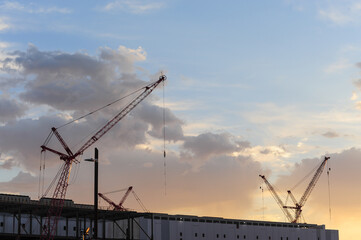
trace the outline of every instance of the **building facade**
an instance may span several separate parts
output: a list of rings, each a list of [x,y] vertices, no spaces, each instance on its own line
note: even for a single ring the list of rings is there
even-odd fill
[[[98,234],[97,239],[124,239],[147,240],[232,240],[242,239],[263,240],[338,240],[338,230],[327,230],[324,225],[275,222],[229,219],[210,217],[201,217],[185,215],[173,215],[154,213],[124,212],[102,209],[98,210]],[[0,194],[0,239],[39,239],[46,222],[50,199],[44,198],[37,201],[31,200],[28,196]],[[92,234],[95,222],[92,205],[76,204],[71,200],[66,200],[64,206],[61,217],[59,219],[55,239],[82,239],[86,229],[91,229],[89,235],[83,238],[96,239]]]

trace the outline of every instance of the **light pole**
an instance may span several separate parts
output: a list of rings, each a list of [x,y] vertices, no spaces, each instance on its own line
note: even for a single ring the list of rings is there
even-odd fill
[[[89,159],[85,159],[85,161],[94,162],[94,232],[93,239],[96,239],[97,239],[98,235],[97,236],[98,230],[98,150],[99,149],[95,148],[94,156],[94,160],[93,158]],[[95,238],[94,237],[95,235]]]

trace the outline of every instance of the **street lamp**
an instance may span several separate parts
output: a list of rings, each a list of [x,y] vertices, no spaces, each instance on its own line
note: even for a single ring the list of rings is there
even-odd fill
[[[84,159],[85,161],[94,162],[94,223],[94,234],[95,238],[93,236],[93,240],[98,238],[98,198],[98,150],[99,149],[95,148],[94,156],[94,160],[93,158],[89,159]]]

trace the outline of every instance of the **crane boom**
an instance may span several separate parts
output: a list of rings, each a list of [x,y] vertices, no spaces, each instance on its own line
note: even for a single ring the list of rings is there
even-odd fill
[[[287,191],[292,200],[294,204],[297,204],[297,200],[296,199],[292,193],[291,190],[289,190]]]
[[[315,186],[321,175],[324,169],[327,162],[330,158],[325,156],[324,159],[316,171],[313,177],[307,187],[299,202],[297,203],[296,204],[296,208],[295,217],[293,221],[294,222],[298,222],[298,220],[301,214],[302,210],[302,208],[305,204],[307,200]]]
[[[41,239],[47,239],[52,240],[54,237],[56,231],[58,218],[61,214],[68,185],[69,178],[71,167],[73,162],[77,162],[76,157],[84,153],[83,152],[97,141],[141,102],[162,82],[166,80],[166,75],[161,75],[157,81],[150,84],[145,87],[143,92],[141,93],[133,100],[120,112],[113,118],[109,121],[96,133],[74,154],[73,153],[68,146],[57,130],[57,129],[53,127],[52,130],[63,147],[68,154],[65,154],[50,148],[44,145],[41,146],[42,152],[47,150],[56,154],[65,162],[62,170],[51,201],[49,210],[48,211],[47,226],[42,233]]]
[[[269,182],[264,175],[258,175],[262,178],[266,185],[269,190],[279,206],[289,221],[291,222],[293,218],[292,217],[287,208],[284,207],[284,205],[283,201],[282,201],[273,187]]]
[[[327,162],[330,158],[331,157],[325,157],[323,161],[319,167],[316,171],[314,176],[313,177],[304,193],[299,202],[299,205],[303,206],[307,200],[315,186],[322,173]]]
[[[133,188],[131,185],[127,190],[123,197],[119,203],[118,205],[122,207],[123,204],[126,199],[132,190]]]
[[[73,155],[73,153],[72,152],[64,140],[59,133],[55,127],[52,127],[52,130],[55,135],[67,153],[70,158],[72,158],[72,156],[75,160],[75,156],[74,158]]]
[[[112,119],[106,124],[96,133],[73,155],[76,157],[82,154],[83,152],[93,144],[107,132],[116,124],[123,118],[142,101],[162,82],[166,80],[166,76],[162,74],[157,81],[145,87],[145,90],[138,96],[119,113]]]
[[[103,194],[102,193],[98,193],[98,197],[99,196],[105,200],[107,202],[115,208],[113,209],[117,209],[118,207],[119,206],[110,199]]]

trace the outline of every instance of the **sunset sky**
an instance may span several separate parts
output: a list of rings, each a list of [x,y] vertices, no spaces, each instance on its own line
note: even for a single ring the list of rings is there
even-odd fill
[[[339,229],[340,239],[358,240],[361,235],[361,127],[361,1],[346,0],[198,1],[161,0],[65,1],[0,1],[0,192],[28,195],[34,200],[43,195],[62,163],[57,156],[49,152],[45,156],[45,171],[40,172],[40,147],[51,130],[107,104],[157,79],[162,72],[168,77],[165,87],[160,86],[125,118],[79,158],[80,163],[73,166],[66,197],[80,203],[92,203],[93,164],[82,160],[93,156],[94,146],[100,150],[99,192],[107,192],[132,186],[146,207],[153,212],[258,220],[287,221],[259,177],[263,173],[279,190],[283,200],[286,196],[286,190],[292,188],[323,160],[325,155],[332,157],[303,210],[306,223],[325,224],[327,228]],[[90,116],[58,130],[75,153],[88,137],[123,108],[131,100],[128,98]],[[309,181],[309,177],[293,191],[299,200]],[[166,119],[166,158],[163,158],[163,111]],[[124,204],[128,208],[141,210],[136,201],[130,196]],[[124,192],[107,195],[117,203]],[[48,146],[63,151],[54,137]],[[326,172],[330,168],[329,180]]]

